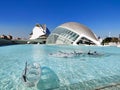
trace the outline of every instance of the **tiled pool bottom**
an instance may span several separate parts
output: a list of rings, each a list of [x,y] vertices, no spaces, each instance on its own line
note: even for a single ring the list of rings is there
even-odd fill
[[[10,46],[0,47],[0,67],[1,65],[0,72],[0,90],[119,90],[120,86],[119,87],[120,81],[120,48],[114,47],[101,47],[73,46],[59,46],[39,45],[13,45],[15,46]],[[21,76],[25,65],[26,60],[29,63],[36,62],[40,63],[42,69],[42,73],[41,78],[39,82],[36,87],[25,87],[21,80]],[[85,54],[83,55],[77,55],[79,56],[65,58],[50,56],[50,53],[55,53],[61,51],[66,53],[67,52],[72,52],[76,51],[77,52],[81,52],[85,53],[89,51],[89,50],[93,51],[97,51],[99,53],[103,55],[101,56],[89,56]]]

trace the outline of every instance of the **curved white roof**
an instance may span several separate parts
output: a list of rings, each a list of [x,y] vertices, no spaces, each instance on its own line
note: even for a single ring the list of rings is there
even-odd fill
[[[90,41],[88,40],[92,41],[94,44],[99,45],[100,45],[100,43],[98,39],[94,33],[88,28],[83,25],[80,24],[75,22],[67,22],[69,23],[65,23],[57,27],[53,32],[54,34],[50,34],[52,35],[48,38],[47,42],[48,40],[48,43],[51,42],[49,43],[53,42],[57,44],[57,43],[60,44],[58,43],[62,44],[60,43],[66,43],[67,40],[69,40],[71,44],[72,43],[74,45],[78,43],[79,43],[79,41],[83,38],[89,39],[87,40]],[[59,39],[55,38],[55,42],[52,36],[56,35],[55,34],[56,33],[57,36],[60,36]],[[64,30],[64,29],[68,30],[72,32],[76,33],[76,35],[65,31]],[[63,30],[61,29],[62,27],[63,29]],[[71,37],[72,35],[72,39]],[[65,39],[66,37],[66,41]],[[76,36],[77,35],[79,36]],[[62,38],[63,37],[65,38]],[[71,40],[73,41],[70,41]]]
[[[59,27],[66,28],[80,35],[81,35],[81,34],[92,38],[93,39],[97,40],[98,42],[98,40],[95,34],[88,28],[81,24],[74,22],[67,22],[69,23],[65,23],[59,26]]]
[[[45,30],[43,30],[43,28],[39,26],[35,26],[33,29],[33,33],[30,39],[36,39],[40,37],[41,36],[46,34]]]

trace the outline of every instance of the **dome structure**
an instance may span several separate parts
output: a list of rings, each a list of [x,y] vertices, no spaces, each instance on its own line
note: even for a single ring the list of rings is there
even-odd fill
[[[81,44],[96,45],[100,45],[100,43],[98,39],[94,33],[88,28],[83,25],[80,24],[75,22],[67,22],[69,23],[65,23],[55,28],[52,33],[51,33],[47,39],[47,44],[74,44],[72,45]]]

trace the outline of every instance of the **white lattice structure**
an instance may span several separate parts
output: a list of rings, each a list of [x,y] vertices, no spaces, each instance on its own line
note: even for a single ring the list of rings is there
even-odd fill
[[[97,37],[96,36],[91,30],[84,26],[78,23],[74,22],[69,22],[64,24],[63,24],[54,29],[52,33],[51,33],[47,39],[47,44],[71,44],[75,45],[80,44],[97,45],[100,45],[100,43]]]

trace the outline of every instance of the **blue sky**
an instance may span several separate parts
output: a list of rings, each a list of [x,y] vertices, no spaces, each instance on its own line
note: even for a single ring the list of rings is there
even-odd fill
[[[36,23],[44,24],[48,25],[47,26],[50,30],[51,31],[56,27],[66,22],[77,22],[82,24],[86,26],[92,30],[97,36],[105,37],[108,36],[108,33],[111,32],[111,36],[118,36],[119,33],[120,35],[120,0],[1,0],[0,3],[0,35],[4,34],[6,35],[10,34],[14,37],[23,37],[28,38],[30,33],[32,32],[32,30]]]

